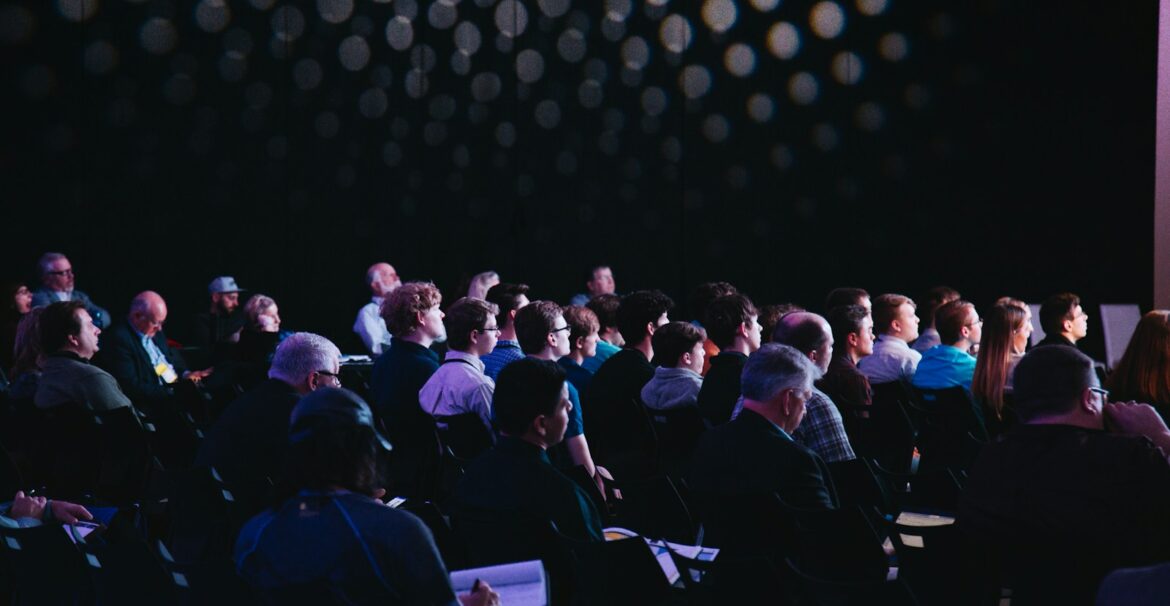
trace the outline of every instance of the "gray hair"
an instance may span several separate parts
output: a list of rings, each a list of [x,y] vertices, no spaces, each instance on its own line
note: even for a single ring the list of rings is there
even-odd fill
[[[277,304],[272,298],[262,294],[255,294],[246,301],[243,307],[245,316],[250,325],[254,326],[258,325],[258,318],[262,313]]]
[[[311,373],[323,370],[331,370],[342,354],[336,345],[326,338],[316,334],[305,332],[298,332],[289,336],[280,343],[273,357],[268,377],[296,384],[306,379]]]
[[[762,402],[769,401],[786,388],[807,389],[821,372],[809,358],[794,347],[777,343],[770,343],[763,346],[749,357],[741,376],[741,389],[744,399]]]
[[[63,253],[55,252],[47,252],[42,255],[38,261],[38,266],[42,276],[50,270],[50,266],[56,261],[68,258]]]

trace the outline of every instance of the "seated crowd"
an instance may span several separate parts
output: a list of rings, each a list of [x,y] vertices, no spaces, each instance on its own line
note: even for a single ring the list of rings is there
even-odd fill
[[[675,301],[656,289],[617,294],[611,267],[593,266],[569,306],[554,302],[534,288],[485,271],[449,302],[432,282],[403,282],[389,263],[373,264],[364,277],[373,298],[359,310],[352,329],[372,363],[346,365],[335,341],[313,333],[282,331],[276,300],[256,292],[245,300],[232,276],[217,277],[208,285],[208,311],[193,317],[186,348],[164,335],[168,303],[154,291],[138,293],[118,319],[73,287],[74,273],[65,254],[48,253],[40,260],[41,289],[13,286],[5,325],[4,446],[15,466],[76,503],[26,496],[29,485],[1,486],[17,498],[0,508],[0,529],[92,518],[85,506],[103,505],[92,489],[58,480],[39,440],[73,415],[126,415],[138,430],[154,434],[152,472],[167,472],[172,492],[143,489],[129,506],[155,499],[171,517],[163,542],[180,566],[228,560],[256,598],[277,602],[494,604],[500,597],[486,582],[456,597],[448,569],[488,563],[472,539],[482,525],[516,528],[522,520],[576,545],[605,542],[604,527],[642,524],[666,510],[655,500],[647,517],[633,514],[651,481],[663,480],[710,540],[737,544],[719,511],[725,504],[775,499],[786,516],[841,511],[859,504],[848,469],[910,487],[936,470],[955,480],[956,497],[945,503],[966,548],[990,561],[983,584],[1012,588],[1019,603],[1089,603],[1110,571],[1170,562],[1170,323],[1170,312],[1156,309],[1143,316],[1120,363],[1108,375],[1076,346],[1087,334],[1087,316],[1077,295],[1059,293],[1044,301],[1038,318],[1047,338],[1033,345],[1031,313],[1024,302],[1006,296],[980,311],[947,286],[930,289],[921,308],[906,295],[839,287],[828,294],[820,315],[791,304],[761,306],[726,281],[701,284],[687,300],[691,321],[673,320]],[[231,522],[215,517],[191,499],[198,477],[230,498]],[[804,562],[778,538],[766,550],[752,555],[767,558],[791,581]],[[951,437],[975,450],[964,458],[926,438],[954,419],[972,419]],[[764,529],[769,504],[735,512]],[[889,426],[903,418],[913,442],[893,445]],[[872,524],[891,524],[899,509],[886,507]]]

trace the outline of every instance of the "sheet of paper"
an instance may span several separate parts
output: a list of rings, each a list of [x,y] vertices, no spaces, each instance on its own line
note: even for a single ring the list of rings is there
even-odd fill
[[[548,591],[545,572],[542,563],[538,560],[527,561],[451,572],[450,576],[452,587],[457,594],[470,593],[476,580],[486,581],[500,596],[500,604],[527,606],[547,606]]]

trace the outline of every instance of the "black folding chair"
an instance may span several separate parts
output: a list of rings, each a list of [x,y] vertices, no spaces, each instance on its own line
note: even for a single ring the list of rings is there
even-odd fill
[[[0,528],[0,553],[3,557],[3,576],[10,582],[14,597],[13,604],[83,604],[92,602],[94,589],[89,565],[82,554],[59,525],[45,525],[37,527],[16,529]]]
[[[574,555],[567,549],[551,521],[534,517],[521,511],[497,511],[462,509],[454,514],[451,520],[455,535],[465,548],[469,567],[487,566],[520,561],[541,560],[549,576],[550,588],[554,604],[567,604],[576,591]]]
[[[827,463],[842,507],[852,506],[873,507],[886,514],[897,513],[887,487],[875,477],[873,467],[867,459],[861,457],[850,460]]]
[[[698,408],[689,406],[668,410],[646,410],[656,439],[658,460],[660,468],[673,477],[681,477],[685,472],[700,437],[708,428],[708,424]]]
[[[623,498],[615,504],[615,519],[613,524],[633,530],[644,536],[654,539],[664,539],[682,544],[695,544],[697,536],[697,527],[686,504],[683,500],[671,479],[664,474],[636,482],[623,482],[621,490]]]
[[[913,398],[908,386],[900,381],[873,385],[874,391],[868,417],[855,424],[860,428],[858,439],[855,444],[855,449],[860,456],[876,459],[886,468],[898,471],[909,471],[915,442],[915,426],[906,411]]]

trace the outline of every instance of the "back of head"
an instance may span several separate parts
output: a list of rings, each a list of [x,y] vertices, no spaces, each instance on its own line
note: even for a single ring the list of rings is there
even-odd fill
[[[888,332],[893,321],[897,319],[899,308],[904,304],[915,306],[914,301],[903,295],[891,293],[887,293],[878,296],[872,300],[872,313],[875,333],[884,334]]]
[[[498,306],[497,321],[500,327],[506,327],[511,320],[510,313],[520,307],[522,297],[526,298],[529,291],[529,286],[525,284],[499,283],[489,289],[486,295],[486,300]]]
[[[819,370],[808,357],[797,349],[787,345],[776,343],[767,343],[749,357],[741,376],[741,391],[744,399],[762,402],[769,401],[785,389],[809,389]]]
[[[963,327],[967,325],[969,319],[973,312],[974,305],[964,300],[956,300],[945,304],[936,311],[935,327],[939,334],[941,343],[951,345],[959,342],[963,337],[961,333]]]
[[[693,349],[695,345],[705,341],[706,335],[704,330],[687,322],[673,321],[658,328],[652,338],[652,344],[655,356],[654,362],[663,367],[670,368],[677,367],[680,357]]]
[[[68,336],[78,336],[82,327],[81,322],[77,317],[77,311],[85,309],[84,303],[76,301],[66,301],[62,302],[55,302],[43,308],[39,319],[40,351],[46,353],[52,353],[60,350],[69,344]]]
[[[340,351],[331,341],[319,335],[306,332],[297,332],[287,337],[276,348],[268,373],[269,378],[281,380],[292,385],[300,384],[312,373],[324,370],[331,370],[340,357]]]
[[[369,407],[359,396],[345,389],[328,387],[316,390],[298,401],[290,416],[287,472],[295,487],[323,491],[338,487],[361,494],[372,495],[381,483],[377,470],[377,455],[380,443]]]
[[[790,346],[805,354],[819,349],[825,345],[831,337],[831,333],[826,332],[824,325],[825,321],[819,315],[808,312],[794,312],[784,316],[778,323],[773,334],[772,342]]]
[[[487,324],[488,319],[496,315],[498,307],[491,303],[481,299],[470,297],[464,297],[459,299],[449,307],[443,320],[448,338],[448,344],[451,349],[459,351],[466,351],[471,345],[471,331],[482,330]]]
[[[534,354],[540,352],[546,347],[548,334],[556,328],[556,318],[563,315],[560,305],[551,301],[534,301],[518,311],[515,317],[515,326],[518,343],[525,354]]]
[[[707,313],[703,321],[710,337],[716,346],[722,349],[731,346],[741,325],[750,322],[753,316],[758,316],[758,311],[750,299],[745,295],[737,293],[717,298],[708,305]]]
[[[978,357],[971,387],[972,393],[986,405],[999,414],[1002,409],[1004,388],[1007,378],[1007,370],[1013,351],[1014,334],[1024,326],[1025,312],[1019,308],[1011,305],[995,305],[987,313],[984,319]]]
[[[587,307],[581,306],[572,305],[562,308],[564,317],[570,328],[570,332],[569,336],[571,344],[575,344],[578,338],[584,338],[600,330],[600,323],[596,314]]]
[[[1065,292],[1053,295],[1044,301],[1041,307],[1039,315],[1040,325],[1046,334],[1058,335],[1064,332],[1063,321],[1074,319],[1074,310],[1081,302],[1077,295]]]
[[[840,306],[851,305],[862,305],[864,299],[869,298],[869,294],[866,290],[859,288],[853,288],[844,287],[831,290],[826,297],[825,304],[825,310],[828,311]]]
[[[439,290],[432,282],[408,282],[391,292],[384,300],[381,310],[381,316],[385,321],[389,332],[395,336],[404,336],[409,334],[418,326],[418,314],[427,310],[441,302],[441,294]]]
[[[918,310],[922,323],[928,326],[934,326],[935,320],[935,313],[942,305],[961,298],[960,293],[955,289],[945,286],[936,286],[927,291]]]
[[[642,342],[648,337],[647,326],[656,323],[659,318],[673,308],[674,303],[667,295],[657,290],[642,290],[627,294],[623,297],[618,311],[617,326],[627,344],[634,345]]]
[[[586,307],[591,310],[596,314],[600,326],[599,330],[603,332],[608,329],[617,327],[617,315],[621,302],[621,297],[613,294],[607,294],[594,297],[586,303]]]
[[[524,435],[534,419],[540,415],[552,415],[560,403],[561,394],[565,384],[565,372],[557,363],[533,358],[525,358],[511,363],[504,367],[498,376],[492,402],[493,422],[501,433],[516,437]]]
[[[1110,386],[1120,401],[1132,399],[1162,406],[1170,405],[1170,310],[1152,310],[1143,316],[1139,322],[1122,358],[1110,379]]]
[[[38,307],[33,309],[21,319],[17,326],[14,343],[14,359],[11,379],[27,372],[37,371],[40,367],[40,358],[42,354],[40,331],[40,318],[46,307]]]
[[[259,330],[261,327],[261,315],[277,304],[270,296],[257,293],[253,295],[247,300],[243,306],[244,313],[248,327],[254,330]]]
[[[786,314],[797,311],[805,311],[805,309],[793,303],[783,303],[763,306],[760,310],[758,321],[761,326],[762,343],[770,342],[776,326],[780,319]]]
[[[1028,421],[1045,416],[1058,415],[1072,411],[1085,390],[1093,384],[1094,378],[1093,362],[1089,357],[1074,348],[1057,345],[1047,345],[1034,348],[1028,352],[1015,368],[1013,379],[1015,409],[1021,420]]]
[[[40,275],[43,276],[50,271],[54,262],[68,258],[63,253],[57,252],[46,252],[38,260],[37,265]]]
[[[494,271],[486,271],[476,275],[470,280],[467,297],[484,299],[491,287],[500,283],[499,275]]]
[[[847,338],[850,333],[861,333],[863,321],[869,314],[862,305],[841,305],[831,308],[827,314],[826,319],[830,325],[835,343],[841,344],[849,342]]]
[[[738,292],[735,286],[727,282],[707,282],[696,287],[689,297],[688,304],[694,319],[701,322],[705,321],[707,310],[710,303],[719,298]]]

